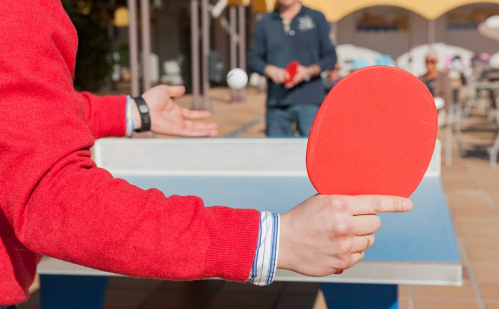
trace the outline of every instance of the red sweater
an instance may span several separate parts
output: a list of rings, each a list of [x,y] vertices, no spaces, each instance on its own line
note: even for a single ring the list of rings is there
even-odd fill
[[[107,171],[96,167],[90,156],[89,148],[94,144],[94,139],[104,136],[123,136],[125,132],[125,100],[124,96],[100,98],[75,92],[72,83],[77,46],[77,34],[59,0],[2,0],[0,15],[0,274],[0,304],[16,304],[26,301],[28,288],[32,282],[40,256],[45,255],[94,268],[131,276],[183,280],[219,277],[228,280],[244,281],[248,279],[255,252],[259,226],[259,212],[252,210],[236,210],[225,207],[213,207],[205,208],[201,199],[193,196],[173,196],[166,198],[160,191],[153,189],[144,191],[122,180],[113,178]]]

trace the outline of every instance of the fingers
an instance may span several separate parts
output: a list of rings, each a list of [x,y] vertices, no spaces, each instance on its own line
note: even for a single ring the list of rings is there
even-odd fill
[[[283,84],[287,78],[286,77],[287,72],[284,70],[278,70],[280,71],[276,72],[276,83],[279,84]]]
[[[185,90],[186,90],[184,86],[168,86],[168,92],[169,96],[173,98],[178,97],[180,97],[185,94]]]
[[[347,268],[351,268],[353,267],[365,257],[365,253],[363,252],[360,253],[356,252],[358,253],[354,253],[351,255],[351,259],[350,264]]]
[[[181,136],[190,137],[209,137],[218,136],[218,125],[215,123],[209,123],[189,121],[185,121],[185,125],[180,134]]]
[[[354,215],[366,215],[382,213],[393,212],[405,212],[410,211],[413,207],[412,201],[406,198],[390,196],[376,196],[362,195],[360,196],[342,196],[337,198],[344,200],[348,206],[349,212]]]
[[[218,130],[214,129],[184,129],[181,133],[180,135],[186,137],[211,137],[218,136]]]
[[[211,117],[211,115],[212,115],[210,111],[192,110],[185,108],[183,108],[182,111],[183,117],[184,119],[195,120],[205,119]]]
[[[375,240],[375,236],[373,235],[368,235],[364,236],[355,236],[353,240],[352,249],[352,254],[355,253],[363,252],[370,248],[374,245]],[[369,242],[368,240],[369,237]]]
[[[195,129],[199,130],[208,129],[218,129],[218,124],[214,123],[205,122],[189,121],[185,121],[185,127],[189,128],[190,129]]]
[[[375,215],[363,215],[361,216],[353,216],[352,219],[353,225],[352,231],[354,235],[367,235],[372,234],[379,230],[381,226],[381,220],[379,216]]]

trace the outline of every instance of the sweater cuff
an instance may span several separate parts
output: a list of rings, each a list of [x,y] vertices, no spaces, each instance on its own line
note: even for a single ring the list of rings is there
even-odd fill
[[[126,95],[120,95],[118,96],[107,96],[103,98],[106,100],[104,107],[106,110],[105,115],[107,122],[109,125],[106,136],[121,137],[126,136],[126,131],[127,127],[126,123],[127,101]]]
[[[206,261],[204,273],[206,277],[217,277],[225,280],[232,281],[247,282],[253,263],[258,237],[260,221],[260,212],[255,210],[239,209],[233,209],[225,207],[209,207],[208,210],[212,217],[211,224],[212,226],[210,239],[210,243],[206,257]]]

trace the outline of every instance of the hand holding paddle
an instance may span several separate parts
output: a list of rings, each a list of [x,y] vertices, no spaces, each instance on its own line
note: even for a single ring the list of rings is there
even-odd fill
[[[412,202],[407,199],[419,185],[430,163],[435,146],[437,130],[437,114],[434,101],[426,86],[410,73],[392,67],[376,66],[356,71],[342,79],[331,91],[323,103],[315,119],[308,142],[306,164],[310,180],[320,194],[309,199],[281,216],[281,230],[278,261],[278,268],[288,269],[310,276],[325,276],[352,267],[364,257],[364,251],[374,244],[374,234],[381,226],[380,218],[376,214],[386,212],[406,212],[413,208]]]
[[[264,71],[265,75],[269,78],[276,84],[281,84],[285,83],[285,81],[289,79],[289,74],[286,70],[272,65],[268,65],[265,69]]]
[[[381,226],[380,218],[375,214],[389,212],[406,212],[411,210],[413,206],[412,202],[406,198],[387,196],[325,196],[317,195],[310,198],[288,212],[281,215],[281,230],[277,268],[286,269],[310,276],[326,276],[352,267],[364,257],[364,251],[373,245],[375,241],[374,234]]]

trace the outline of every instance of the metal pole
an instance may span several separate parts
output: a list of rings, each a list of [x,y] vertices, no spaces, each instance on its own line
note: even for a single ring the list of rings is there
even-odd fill
[[[436,30],[435,21],[434,19],[430,19],[429,21],[428,19],[428,42],[430,49],[432,46],[433,43],[434,45],[436,38]]]
[[[209,94],[210,89],[209,76],[209,66],[210,44],[210,31],[209,0],[201,0],[202,22],[202,62],[203,70],[202,74],[203,78],[203,102],[202,106],[206,111],[211,109],[210,105]]]
[[[246,46],[246,23],[245,6],[239,6],[239,66],[241,69],[246,70],[246,59],[247,55]]]
[[[200,81],[199,54],[199,0],[191,0],[191,54],[192,76],[192,82],[193,102],[192,109],[200,109],[199,102],[200,86],[199,79]]]
[[[137,11],[136,0],[129,0],[127,1],[129,12],[129,50],[130,60],[131,82],[131,96],[137,96],[140,94],[139,83],[138,54],[138,44],[137,21]]]
[[[331,22],[331,40],[335,46],[336,45],[337,45],[338,36],[337,26],[338,22]]]
[[[141,0],[141,15],[142,53],[142,65],[143,91],[146,91],[151,88],[151,73],[150,69],[151,45],[150,17],[150,0]]]
[[[246,46],[246,17],[245,12],[246,14],[245,6],[239,6],[238,11],[239,9],[239,25],[238,29],[239,35],[239,66],[242,70],[246,71],[246,59],[247,55]],[[244,102],[246,95],[245,87],[239,91],[238,97],[239,101]]]
[[[236,7],[232,6],[229,8],[230,18],[230,68],[233,69],[237,67],[237,37],[236,32],[237,34],[236,23],[237,23],[236,18],[237,18],[236,11]]]
[[[237,42],[238,38],[237,33],[237,12],[235,6],[230,6],[229,10],[230,28],[230,69],[237,68]],[[234,89],[230,89],[231,97],[230,101],[233,103],[238,101],[238,91]]]

